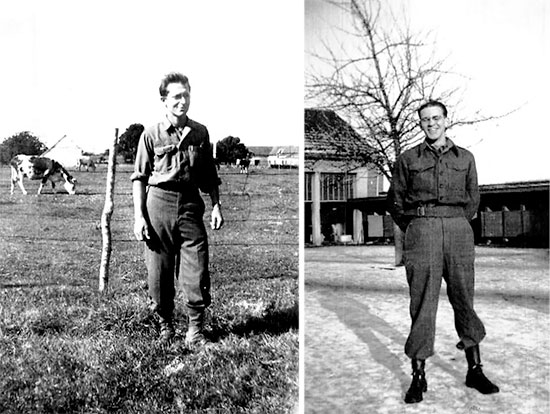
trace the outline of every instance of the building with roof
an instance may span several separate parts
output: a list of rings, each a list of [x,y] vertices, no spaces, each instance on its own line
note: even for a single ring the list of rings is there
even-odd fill
[[[495,243],[510,245],[537,247],[549,247],[549,220],[550,180],[535,180],[531,181],[512,182],[498,184],[480,185],[480,204],[478,215],[472,223],[477,242],[485,244]]]
[[[277,146],[273,147],[267,159],[269,166],[273,168],[299,168],[299,146]]]
[[[394,224],[387,210],[387,194],[384,190],[384,178],[369,161],[370,148],[353,129],[332,110],[305,109],[304,175],[305,194],[305,242],[320,246],[324,242],[348,242],[359,244],[370,242],[391,242],[393,238]],[[476,243],[531,247],[549,247],[549,179],[484,185],[480,185],[480,207],[472,223]]]
[[[269,165],[268,164],[267,160],[273,148],[272,146],[251,146],[247,147],[250,153],[250,164],[254,166],[264,167]]]
[[[476,244],[495,244],[505,246],[538,247],[549,247],[549,196],[550,180],[527,181],[480,185],[480,204],[476,217],[471,221]],[[393,237],[393,222],[387,210],[386,193],[382,192],[375,196],[351,199],[348,203],[348,210],[360,210],[364,219],[363,226],[366,241],[390,241]]]
[[[305,200],[305,242],[320,245],[325,241],[333,241],[363,243],[364,239],[362,212],[351,207],[353,200],[359,198],[378,197],[383,187],[383,177],[369,161],[370,148],[351,126],[331,110],[313,109],[305,109],[304,166]]]
[[[59,162],[66,168],[74,168],[77,166],[79,158],[83,155],[84,151],[71,137],[65,135],[57,141],[45,152],[40,156],[51,158]]]

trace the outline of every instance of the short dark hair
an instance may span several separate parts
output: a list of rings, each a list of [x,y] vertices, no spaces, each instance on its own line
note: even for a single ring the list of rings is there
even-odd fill
[[[439,107],[442,109],[444,117],[447,117],[448,112],[446,106],[442,103],[438,101],[434,100],[430,100],[422,105],[420,107],[417,111],[419,118],[421,117],[421,111],[429,107]]]
[[[172,83],[180,83],[189,87],[190,90],[190,86],[188,77],[178,72],[171,72],[164,76],[162,80],[159,88],[159,92],[161,97],[166,97],[168,92],[167,90],[167,86]]]

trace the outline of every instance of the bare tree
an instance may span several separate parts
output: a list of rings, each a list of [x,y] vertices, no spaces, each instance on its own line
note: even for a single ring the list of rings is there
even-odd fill
[[[449,77],[461,77],[445,67],[446,59],[436,57],[433,44],[426,41],[429,36],[411,33],[409,26],[398,20],[389,8],[384,9],[379,0],[346,0],[342,2],[328,1],[332,4],[350,13],[352,24],[349,31],[341,29],[347,40],[335,46],[324,41],[322,51],[312,52],[312,56],[320,63],[318,70],[306,70],[306,98],[316,102],[318,107],[337,111],[354,127],[369,148],[363,155],[366,163],[373,163],[381,173],[390,179],[395,159],[405,149],[419,142],[422,137],[416,112],[421,103],[431,99],[437,99],[454,108],[462,101],[465,82],[449,82]],[[504,116],[482,116],[478,110],[467,114],[450,114],[450,126],[472,124]],[[458,85],[454,87],[445,87],[451,84]]]
[[[396,18],[387,1],[383,8],[379,0],[326,0],[349,14],[351,23],[349,30],[341,29],[345,39],[336,46],[327,42],[323,43],[323,52],[316,51],[311,54],[320,63],[316,70],[306,69],[306,98],[316,102],[318,107],[336,111],[353,126],[362,142],[362,157],[365,164],[372,164],[390,181],[395,160],[403,151],[419,142],[423,138],[416,113],[417,108],[428,100],[438,100],[455,109],[462,100],[466,83],[463,78],[446,67],[446,59],[437,57],[433,42],[427,42],[431,35],[412,33],[408,25]],[[450,127],[477,123],[506,116],[482,116],[478,110],[469,113],[450,111]],[[402,233],[394,224],[395,264],[402,264]],[[332,148],[342,145],[342,153],[350,146],[339,141],[332,141]],[[351,133],[345,140],[354,139]]]

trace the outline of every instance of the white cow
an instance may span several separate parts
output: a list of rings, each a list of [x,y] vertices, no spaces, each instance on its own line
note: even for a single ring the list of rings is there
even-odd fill
[[[91,168],[93,172],[94,171],[96,170],[96,166],[93,160],[90,156],[81,156],[77,161],[77,167],[80,172],[82,167],[85,167],[87,172]]]
[[[23,193],[27,194],[23,184],[23,176],[33,180],[41,180],[37,194],[40,194],[44,185],[47,181],[51,182],[54,192],[56,191],[55,186],[55,182],[63,182],[63,186],[69,194],[74,195],[75,193],[76,181],[61,164],[56,161],[49,158],[25,155],[17,155],[10,161],[11,173],[11,194],[14,193],[15,184],[18,183]]]

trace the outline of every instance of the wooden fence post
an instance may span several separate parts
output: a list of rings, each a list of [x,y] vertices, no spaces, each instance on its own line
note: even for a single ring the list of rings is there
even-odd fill
[[[115,136],[109,151],[109,156],[107,178],[105,203],[101,219],[102,235],[103,240],[101,261],[100,270],[99,291],[103,292],[107,290],[109,274],[109,264],[111,253],[111,245],[112,241],[110,224],[112,215],[114,208],[114,190],[116,166],[116,151],[118,140],[118,127],[115,130]]]

